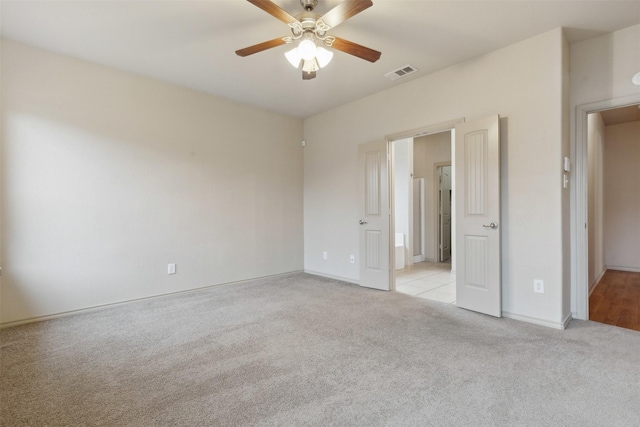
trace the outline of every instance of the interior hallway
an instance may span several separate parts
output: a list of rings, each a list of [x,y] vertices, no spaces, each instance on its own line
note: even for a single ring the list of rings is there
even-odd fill
[[[607,270],[596,286],[589,299],[589,320],[640,331],[640,272],[633,272],[613,270]]]
[[[421,262],[413,264],[411,267],[396,271],[396,291],[399,292],[431,300],[455,304],[456,301],[455,274],[451,272],[451,263],[441,263]]]

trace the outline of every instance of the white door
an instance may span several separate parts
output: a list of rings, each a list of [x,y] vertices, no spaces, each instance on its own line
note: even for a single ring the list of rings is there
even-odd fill
[[[413,249],[413,259],[414,263],[425,261],[424,252],[424,214],[423,216],[424,208],[424,178],[413,179],[413,243],[412,241]]]
[[[486,118],[457,125],[455,134],[456,230],[456,303],[459,307],[495,316],[501,318],[501,277],[500,188],[499,117],[495,115]]]
[[[440,221],[439,225],[440,235],[440,261],[445,261],[450,259],[451,253],[451,193],[452,189],[451,182],[451,166],[443,166],[439,168],[439,217]]]
[[[359,188],[360,192],[359,223],[360,281],[360,286],[384,290],[390,290],[390,245],[388,181],[388,142],[384,142],[363,144],[359,146]]]

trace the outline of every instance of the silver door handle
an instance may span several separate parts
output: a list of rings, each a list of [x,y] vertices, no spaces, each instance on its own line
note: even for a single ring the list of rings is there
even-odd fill
[[[498,228],[498,224],[496,222],[492,222],[488,225],[483,225],[483,227],[492,229],[496,229]]]
[[[359,224],[362,225],[366,224],[368,223],[362,220],[359,220]]]

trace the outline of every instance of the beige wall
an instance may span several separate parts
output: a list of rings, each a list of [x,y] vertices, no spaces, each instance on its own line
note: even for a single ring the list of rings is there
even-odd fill
[[[640,24],[631,27],[570,45],[570,84],[571,114],[575,114],[575,107],[579,105],[628,96],[640,93],[640,86],[635,86],[631,81],[634,74],[640,71]]]
[[[590,291],[596,285],[605,269],[604,260],[603,229],[604,222],[603,211],[603,185],[604,177],[603,173],[605,126],[600,112],[588,115],[588,186],[588,224],[589,246],[588,251],[589,261],[588,278]]]
[[[562,286],[568,274],[562,270],[568,263],[566,245],[563,240],[566,198],[562,193],[562,157],[568,149],[565,118],[566,102],[563,97],[566,80],[566,44],[561,30],[558,29],[494,52],[403,84],[393,85],[387,90],[305,120],[305,190],[304,194],[305,270],[358,282],[358,264],[349,264],[348,253],[358,254],[358,144],[383,140],[385,136],[463,117],[474,119],[497,113],[507,119],[503,128],[503,199],[503,245],[503,310],[505,315],[560,328],[568,312],[567,291]],[[545,294],[533,294],[533,279],[544,279]],[[322,260],[322,250],[336,254],[326,262]]]
[[[397,270],[413,264],[411,256],[413,252],[409,250],[413,238],[410,232],[411,229],[410,224],[413,219],[413,212],[410,211],[410,199],[413,203],[412,196],[413,182],[411,166],[410,165],[413,154],[413,138],[395,140],[393,144],[394,202],[394,211],[395,233],[401,233],[404,237],[404,265],[394,265]]]
[[[1,322],[5,323],[151,296],[299,270],[303,269],[302,184],[302,121],[229,102],[222,99],[7,41],[2,44],[2,256]],[[177,275],[167,275],[167,263],[177,263]]]
[[[604,185],[604,262],[608,268],[640,271],[640,121],[615,125],[605,127],[604,172],[605,176]]]
[[[425,178],[425,223],[426,257],[428,261],[437,262],[437,196],[435,178],[435,163],[451,162],[451,131],[418,137],[414,139],[414,174],[415,178]]]

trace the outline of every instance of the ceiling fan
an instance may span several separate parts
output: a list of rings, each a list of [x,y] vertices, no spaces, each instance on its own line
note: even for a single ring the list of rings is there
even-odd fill
[[[298,47],[284,54],[295,68],[302,68],[302,76],[305,81],[315,78],[317,70],[327,65],[334,54],[321,46],[316,45],[317,40],[323,45],[363,59],[373,63],[381,57],[380,52],[335,36],[329,35],[328,32],[343,22],[373,5],[372,0],[347,0],[338,5],[322,16],[313,12],[319,0],[299,0],[304,11],[295,17],[274,3],[270,0],[246,0],[288,25],[292,35],[271,40],[235,51],[238,56],[245,57],[272,48],[300,40]]]

